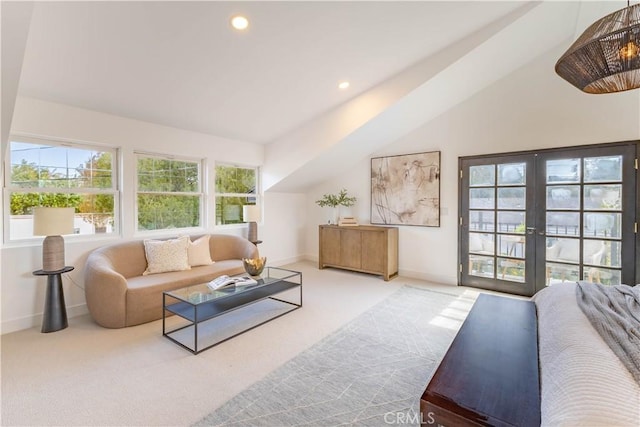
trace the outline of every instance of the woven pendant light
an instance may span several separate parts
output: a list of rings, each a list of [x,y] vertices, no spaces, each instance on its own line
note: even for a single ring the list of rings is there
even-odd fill
[[[582,91],[593,94],[600,94],[624,91],[640,87],[640,3],[617,11],[606,16],[592,24],[571,46],[557,62],[555,68],[557,74]]]

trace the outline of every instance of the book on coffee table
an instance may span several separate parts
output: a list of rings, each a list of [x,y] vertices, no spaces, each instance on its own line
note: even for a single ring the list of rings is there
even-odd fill
[[[257,281],[248,276],[231,277],[227,275],[222,275],[212,280],[207,284],[211,289],[215,290],[229,286],[237,286],[250,285],[257,284]]]

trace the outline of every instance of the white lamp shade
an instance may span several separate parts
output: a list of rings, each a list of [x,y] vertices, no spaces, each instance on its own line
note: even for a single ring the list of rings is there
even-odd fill
[[[33,210],[34,216],[34,221],[33,234],[36,236],[52,236],[68,234],[72,234],[74,231],[74,224],[75,208],[70,208],[35,207]]]
[[[243,208],[243,220],[246,222],[259,222],[261,217],[261,213],[260,208],[258,205],[244,205]]]

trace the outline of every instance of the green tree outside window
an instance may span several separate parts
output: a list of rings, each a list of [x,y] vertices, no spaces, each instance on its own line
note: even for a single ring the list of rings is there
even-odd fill
[[[242,210],[242,205],[252,205],[257,203],[258,195],[257,189],[258,187],[258,169],[250,167],[241,167],[237,166],[220,164],[216,166],[216,196],[215,200],[216,204],[216,224],[219,225],[243,223]]]
[[[201,191],[200,176],[200,166],[201,162],[197,161],[169,159],[155,156],[139,155],[137,162],[138,193],[137,198],[137,222],[139,230],[151,230],[198,227],[202,225],[201,216],[203,195]]]
[[[74,207],[77,215],[95,226],[94,232],[104,231],[107,223],[113,224],[114,212],[115,188],[113,174],[113,151],[99,151],[77,147],[58,146],[20,141],[11,141],[10,154],[9,212],[10,216],[31,215],[33,208],[38,206],[55,207]],[[9,230],[11,236],[11,226]]]

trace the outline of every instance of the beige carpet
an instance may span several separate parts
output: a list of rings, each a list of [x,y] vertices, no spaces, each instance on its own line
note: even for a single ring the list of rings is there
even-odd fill
[[[42,335],[37,328],[2,336],[1,360],[2,402],[1,426],[25,425],[139,426],[154,425],[179,426],[192,424],[270,372],[385,298],[407,283],[452,293],[474,292],[466,288],[432,285],[400,277],[387,283],[378,277],[330,269],[318,270],[312,262],[302,262],[286,266],[303,272],[304,307],[220,345],[195,356],[161,336],[161,321],[125,329],[111,330],[98,327],[86,316],[70,319],[69,329]]]

